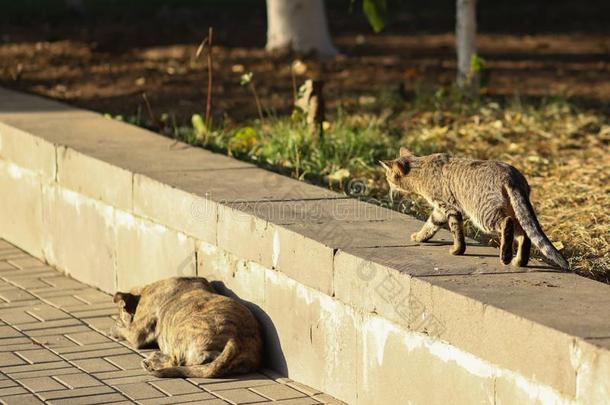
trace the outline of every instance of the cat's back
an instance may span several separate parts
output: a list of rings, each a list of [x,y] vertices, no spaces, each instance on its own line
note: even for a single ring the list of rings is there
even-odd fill
[[[493,160],[483,160],[459,158],[450,158],[443,167],[443,171],[444,177],[450,179],[451,183],[457,186],[466,187],[470,193],[487,186],[499,191],[499,187],[509,184],[519,187],[527,187],[527,182],[523,175],[514,167],[504,162]]]
[[[202,288],[186,288],[181,291],[176,291],[160,314],[159,325],[163,334],[190,333],[196,335],[202,333],[214,333],[222,335],[258,334],[259,326],[257,321],[249,309],[243,304],[236,300]]]
[[[511,211],[510,202],[506,193],[506,186],[509,185],[523,190],[525,194],[529,194],[529,187],[523,175],[514,167],[504,162],[489,160],[459,159],[453,159],[444,166],[444,173],[447,181],[451,202],[456,205],[481,229],[487,232],[493,231],[496,220]]]
[[[189,291],[196,290],[201,290],[210,292],[214,291],[209,282],[204,277],[173,277],[166,279],[157,281],[147,285],[142,288],[140,294],[142,300],[152,305],[160,307],[164,305],[165,302],[170,302],[181,295]]]

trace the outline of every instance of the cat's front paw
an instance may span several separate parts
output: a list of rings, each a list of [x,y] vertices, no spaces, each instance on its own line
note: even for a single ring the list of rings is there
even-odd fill
[[[112,326],[108,332],[108,335],[118,340],[124,340],[124,337],[121,331],[123,329],[123,325],[118,322]]]
[[[410,235],[410,239],[413,241],[420,242],[424,241],[423,240],[419,235],[417,232]]]
[[[117,324],[120,324],[122,327],[127,328],[130,326],[133,320],[134,315],[122,309],[122,310],[119,311],[119,315],[117,319]]]

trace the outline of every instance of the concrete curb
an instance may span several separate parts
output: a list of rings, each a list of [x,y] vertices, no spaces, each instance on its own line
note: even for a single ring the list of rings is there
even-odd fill
[[[349,403],[551,403],[610,404],[610,287],[575,275],[555,272],[544,266],[519,272],[500,265],[494,248],[469,246],[474,257],[451,257],[447,252],[448,233],[439,233],[438,243],[419,246],[407,241],[408,235],[422,224],[412,218],[259,169],[249,164],[179,143],[144,130],[48,100],[0,89],[0,236],[84,282],[109,292],[168,276],[198,274],[218,281],[218,286],[248,302],[265,325],[270,367]]]

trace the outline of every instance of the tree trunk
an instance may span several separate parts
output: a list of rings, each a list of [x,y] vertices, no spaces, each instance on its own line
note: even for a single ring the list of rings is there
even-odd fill
[[[457,0],[456,5],[456,35],[457,61],[457,82],[459,86],[469,88],[476,91],[478,87],[478,72],[471,72],[471,59],[476,53],[476,0]]]
[[[267,0],[267,15],[268,25],[266,50],[275,50],[290,49],[297,52],[308,52],[313,51],[323,56],[332,56],[337,54],[337,50],[333,45],[329,33],[323,0]]]

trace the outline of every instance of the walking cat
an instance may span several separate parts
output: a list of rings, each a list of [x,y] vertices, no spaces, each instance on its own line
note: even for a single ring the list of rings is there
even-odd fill
[[[251,372],[259,368],[261,361],[262,343],[260,326],[252,314],[245,306],[233,299],[217,294],[205,278],[197,277],[176,277],[155,282],[140,288],[134,288],[129,293],[117,292],[112,300],[119,305],[119,316],[111,332],[114,337],[124,339],[135,348],[143,348],[157,343],[160,351],[154,352],[142,361],[142,366],[158,377],[214,377]]]
[[[400,158],[379,162],[386,169],[386,178],[392,190],[414,192],[424,197],[433,208],[432,213],[420,231],[410,236],[413,241],[424,242],[428,240],[447,222],[454,241],[450,253],[456,255],[464,254],[466,247],[463,228],[463,215],[469,217],[476,227],[487,233],[499,233],[501,238],[500,257],[504,264],[511,263],[516,266],[526,266],[530,256],[531,242],[541,251],[544,256],[564,270],[568,269],[568,263],[552,244],[542,230],[529,199],[530,188],[524,176],[515,168],[503,162],[465,159],[455,158],[443,153],[419,157],[414,155],[407,148],[400,148]],[[515,237],[517,241],[517,253],[513,260],[513,241]]]

